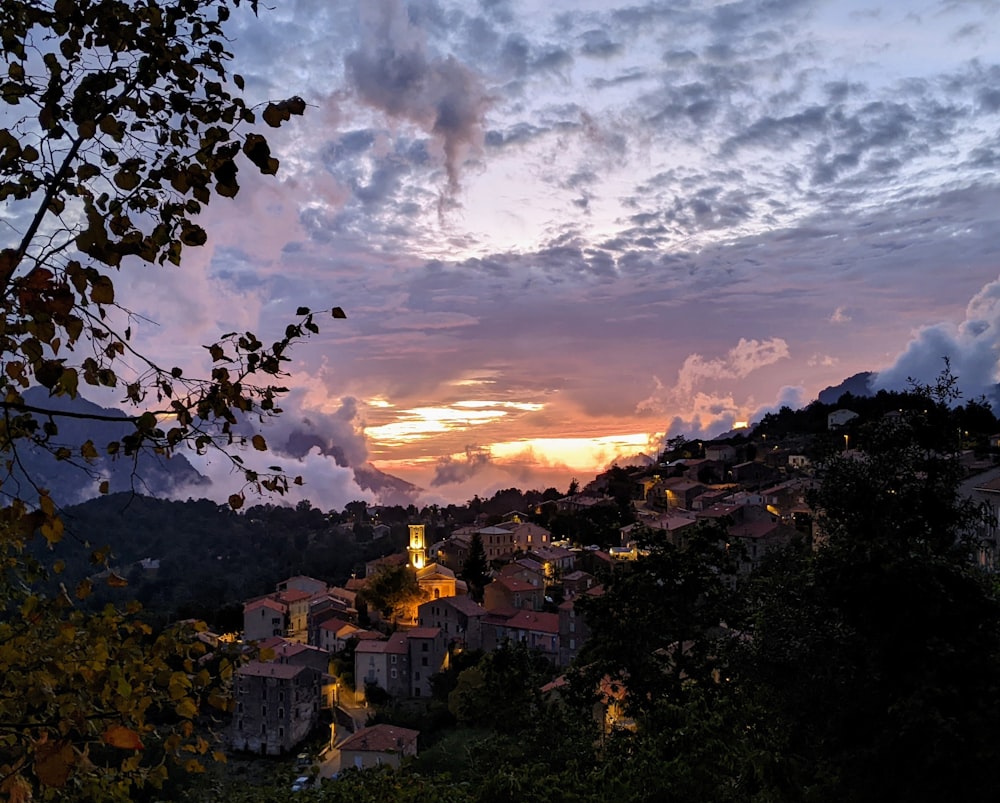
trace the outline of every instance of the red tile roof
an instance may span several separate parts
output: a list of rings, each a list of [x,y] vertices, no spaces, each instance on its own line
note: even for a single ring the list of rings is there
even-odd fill
[[[361,729],[339,745],[339,750],[378,752],[401,752],[405,747],[414,743],[419,736],[419,731],[386,724],[379,724]]]

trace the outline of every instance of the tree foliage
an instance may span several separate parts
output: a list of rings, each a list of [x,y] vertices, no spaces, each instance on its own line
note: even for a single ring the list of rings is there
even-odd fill
[[[462,567],[462,577],[468,585],[470,596],[478,602],[482,602],[485,588],[490,582],[489,566],[481,535],[478,531],[473,533],[470,545],[469,553]]]
[[[424,593],[417,582],[413,569],[407,565],[381,566],[371,577],[367,578],[360,595],[364,602],[377,610],[392,622],[398,622],[425,599]]]
[[[188,376],[180,367],[158,364],[134,348],[131,335],[137,321],[116,295],[114,272],[146,265],[169,269],[180,265],[185,251],[207,242],[196,217],[213,198],[237,195],[241,167],[272,175],[279,167],[258,124],[273,128],[306,110],[302,99],[293,98],[250,108],[242,98],[243,78],[227,70],[231,57],[223,24],[241,0],[138,0],[8,0],[0,5],[0,196],[6,228],[0,243],[0,472],[14,477],[20,451],[30,445],[84,466],[99,454],[132,459],[144,449],[167,454],[187,443],[198,450],[233,447],[239,416],[275,414],[287,348],[318,329],[312,311],[300,307],[281,338],[267,345],[250,332],[231,332],[205,347],[212,366],[207,378]],[[193,772],[210,746],[191,726],[206,702],[224,710],[226,698],[210,691],[217,680],[199,660],[206,648],[200,641],[152,634],[131,609],[84,613],[78,604],[90,593],[91,580],[44,595],[36,583],[62,569],[26,549],[35,538],[56,545],[66,533],[55,499],[37,485],[30,500],[9,496],[0,514],[0,589],[3,599],[0,654],[6,689],[0,697],[0,790],[11,799],[133,799],[144,785],[162,783],[168,756]],[[85,385],[118,389],[138,410],[127,418],[133,429],[109,443],[62,443],[58,423],[74,413],[55,406],[25,402],[25,391],[41,387],[50,397],[75,397]],[[243,468],[248,487],[282,493],[290,481],[276,466],[263,475]],[[127,580],[111,570],[100,580],[118,588]],[[265,439],[255,434],[247,446],[266,451]],[[91,557],[99,569],[109,555],[96,549]],[[232,507],[243,505],[243,493],[230,498]],[[16,485],[6,482],[2,491],[17,494]]]

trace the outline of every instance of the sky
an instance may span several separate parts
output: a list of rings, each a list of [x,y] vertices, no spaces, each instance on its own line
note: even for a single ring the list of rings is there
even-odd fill
[[[607,0],[417,0],[282,0],[256,18],[244,8],[230,20],[234,62],[252,102],[301,95],[307,112],[267,136],[281,165],[277,178],[242,172],[239,196],[215,201],[203,216],[210,242],[188,252],[180,269],[124,271],[116,281],[125,304],[147,319],[136,343],[157,354],[195,354],[221,331],[250,329],[265,338],[279,334],[298,306],[344,308],[347,320],[323,320],[321,333],[292,352],[285,417],[264,430],[285,469],[306,477],[302,494],[324,509],[374,495],[357,487],[352,468],[366,463],[421,486],[417,504],[459,502],[509,486],[561,489],[635,453],[654,454],[667,436],[712,437],[786,404],[798,408],[857,371],[877,371],[877,387],[904,388],[907,377],[933,379],[947,355],[970,397],[997,382],[1000,289],[1000,2],[768,0],[619,3]],[[305,454],[285,444],[307,431],[318,446]],[[219,460],[198,466],[227,486]]]

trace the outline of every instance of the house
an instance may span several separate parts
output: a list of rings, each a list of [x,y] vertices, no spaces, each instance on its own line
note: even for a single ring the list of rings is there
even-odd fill
[[[436,546],[434,558],[439,564],[459,573],[463,568],[471,547],[471,534],[460,534],[456,533]]]
[[[405,756],[417,756],[418,731],[387,724],[378,724],[363,728],[344,740],[338,747],[340,751],[342,768],[354,767],[362,769],[386,765],[398,768]]]
[[[267,659],[261,658],[262,662],[272,662],[309,666],[322,674],[329,670],[329,653],[319,648],[298,642],[294,642],[282,637],[273,637],[260,642],[258,646],[261,652],[273,656]]]
[[[725,463],[730,463],[734,461],[737,453],[735,447],[729,444],[723,443],[710,443],[705,445],[704,450],[705,459]]]
[[[563,578],[563,584],[564,598],[570,599],[588,591],[592,588],[598,585],[596,578],[592,575],[583,571],[577,570],[566,574]]]
[[[590,633],[585,619],[577,607],[580,595],[564,600],[558,607],[558,655],[557,666],[562,667],[569,666],[577,656],[580,650]],[[603,594],[603,585],[593,585],[582,594],[588,596],[598,596]]]
[[[664,480],[656,490],[659,502],[668,509],[681,509],[690,510],[696,498],[709,489],[700,483],[689,480],[685,478],[678,477]]]
[[[324,581],[304,575],[293,576],[277,584],[277,592],[293,590],[307,592],[312,595],[326,590],[327,585]]]
[[[529,648],[539,651],[555,664],[559,659],[559,614],[509,609],[488,612],[482,620],[483,649],[489,651],[495,650],[507,643],[525,643]]]
[[[725,464],[720,461],[704,458],[700,459],[692,459],[683,461],[683,476],[694,482],[714,482],[721,481],[725,474]]]
[[[800,454],[788,454],[788,467],[799,470],[804,470],[810,468],[812,464],[810,459],[806,455]]]
[[[516,577],[500,575],[485,587],[483,607],[488,611],[506,608],[523,609],[538,611],[542,609],[544,602],[544,586],[534,585]]]
[[[565,572],[571,571],[575,568],[576,556],[572,551],[566,548],[557,546],[538,547],[531,550],[528,556],[541,564],[544,568],[546,580],[561,576]]]
[[[677,509],[658,516],[645,515],[640,517],[639,521],[619,529],[622,547],[628,547],[640,540],[640,537],[664,538],[672,543],[676,543],[675,534],[681,530],[695,525],[697,520],[694,513],[685,510]]]
[[[733,466],[731,472],[733,481],[741,484],[756,485],[773,482],[778,477],[778,471],[759,461],[749,461]]]
[[[536,546],[546,546],[550,544],[552,539],[551,532],[537,524],[525,521],[508,522],[498,525],[500,528],[509,530],[513,536],[514,551],[526,552]]]
[[[279,755],[292,751],[312,730],[319,719],[321,696],[321,674],[310,666],[253,661],[237,669],[234,686],[235,710],[230,733],[230,743],[234,749],[270,755]]]
[[[445,646],[448,650],[461,649],[480,649],[482,644],[481,621],[488,612],[467,595],[428,601],[418,606],[418,623],[420,628],[435,627],[442,631]]]
[[[499,576],[504,577],[511,577],[541,588],[545,586],[545,570],[543,565],[532,558],[522,557],[517,560],[505,565],[500,569]]]
[[[309,604],[314,592],[293,588],[279,590],[276,595],[277,600],[286,605],[288,613],[287,638],[294,641],[299,641],[304,643],[308,641],[308,621],[310,605]]]
[[[345,601],[328,593],[315,596],[309,601],[308,624],[308,643],[323,648],[320,628],[323,623],[334,619],[343,622],[351,622],[356,621],[356,614]]]
[[[509,559],[515,551],[515,540],[514,533],[509,530],[499,527],[486,527],[477,531],[480,536],[488,561]]]
[[[339,619],[331,618],[321,623],[318,627],[318,642],[316,646],[329,653],[335,653],[343,650],[351,638],[361,638],[378,637],[373,632],[362,629],[356,625]]]
[[[364,640],[359,642],[355,650],[355,693],[358,700],[363,699],[367,685],[376,685],[394,697],[407,697],[409,690],[409,652],[405,633],[397,632],[387,640]]]
[[[849,422],[858,417],[858,414],[846,408],[843,408],[830,412],[827,417],[828,430],[835,430],[846,425]]]
[[[278,600],[268,597],[263,597],[244,603],[244,619],[243,636],[245,641],[258,641],[275,636],[285,636],[288,624],[288,606]]]
[[[386,641],[362,640],[355,649],[355,678],[357,699],[363,698],[368,685],[377,685],[393,697],[401,698],[430,696],[431,691],[430,678],[447,666],[448,656],[447,641],[440,627],[418,627],[395,633]]]
[[[410,673],[409,697],[431,697],[432,689],[430,681],[432,676],[446,668],[449,657],[446,642],[439,627],[417,627],[406,632]]]
[[[741,543],[745,550],[745,556],[740,563],[740,571],[745,573],[753,570],[768,551],[788,544],[800,534],[792,527],[783,524],[775,517],[766,515],[731,525],[728,529],[728,535],[732,543]]]
[[[565,497],[555,500],[557,510],[563,512],[579,512],[590,509],[598,505],[611,505],[615,504],[614,499],[602,496],[595,496],[587,494],[579,494]]]

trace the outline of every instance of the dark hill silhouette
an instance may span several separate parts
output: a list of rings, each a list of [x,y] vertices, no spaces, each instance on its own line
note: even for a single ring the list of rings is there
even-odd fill
[[[35,487],[47,489],[60,504],[71,504],[98,496],[100,482],[107,479],[110,492],[135,492],[162,498],[181,486],[208,487],[211,480],[198,472],[182,454],[168,457],[144,451],[136,457],[108,457],[104,451],[107,444],[135,431],[121,410],[103,407],[83,398],[50,397],[43,388],[31,388],[22,395],[27,405],[59,412],[71,412],[73,417],[57,415],[51,416],[58,430],[44,446],[23,441],[17,444],[11,475],[3,480],[2,491],[29,500],[36,498]],[[88,461],[80,457],[80,446],[91,440],[99,453],[97,458]],[[62,445],[72,451],[73,457],[68,460],[58,460],[53,452]],[[46,422],[46,416],[34,414],[39,423]],[[100,420],[79,416],[96,416]],[[122,418],[120,422],[108,419]]]

